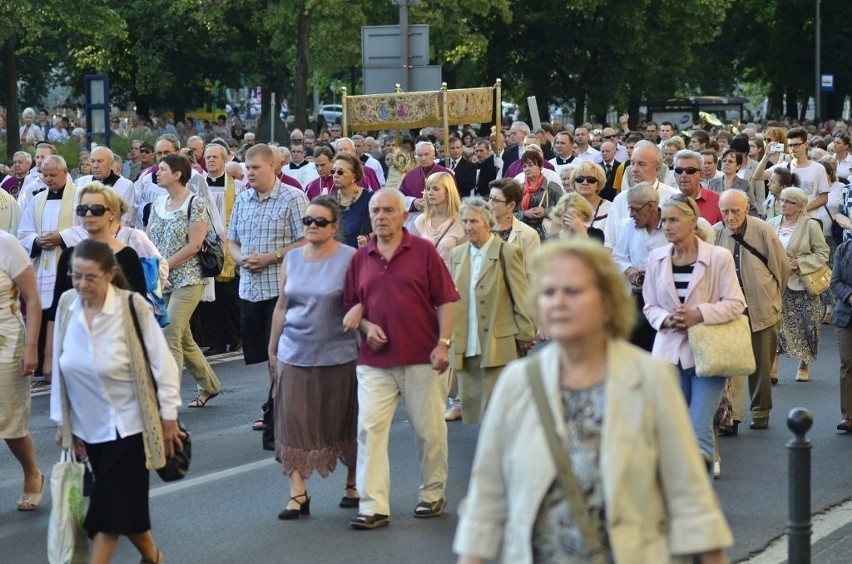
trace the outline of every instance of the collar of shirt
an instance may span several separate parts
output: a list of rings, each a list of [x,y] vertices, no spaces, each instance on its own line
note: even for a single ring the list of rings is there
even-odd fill
[[[483,245],[477,249],[471,242],[471,259],[475,255],[481,256],[483,259],[487,254],[488,250],[494,239],[495,235],[492,233]]]
[[[402,228],[403,234],[402,239],[396,250],[394,252],[391,258],[392,259],[401,252],[402,249],[410,247],[412,238],[412,236],[408,230],[404,227]],[[372,254],[381,257],[381,254],[378,248],[378,236],[375,237],[371,237],[367,246],[366,246],[368,254]]]
[[[207,177],[207,185],[213,187],[213,186],[220,187],[225,187],[225,172],[217,178],[214,178],[208,174]]]
[[[276,178],[275,183],[272,188],[265,197],[261,198],[256,190],[252,189],[251,197],[258,201],[262,201],[268,198],[276,199],[279,197],[282,186],[281,181]]]
[[[108,283],[107,291],[102,309],[100,315],[115,315],[118,310],[118,305],[115,288],[112,283]],[[82,309],[82,300],[79,295],[69,304],[69,312],[73,312],[78,309]]]
[[[118,181],[120,177],[113,171],[110,171],[110,173],[106,178],[101,181],[104,185],[110,186],[114,186],[117,181]]]

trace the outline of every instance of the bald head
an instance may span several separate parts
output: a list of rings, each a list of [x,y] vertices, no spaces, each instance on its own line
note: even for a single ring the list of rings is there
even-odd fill
[[[741,232],[746,220],[750,204],[748,198],[744,192],[734,189],[725,190],[721,195],[719,204],[725,225],[733,232]]]
[[[94,179],[102,181],[109,177],[115,161],[112,151],[106,147],[97,147],[91,151],[90,160],[92,168],[92,175]]]

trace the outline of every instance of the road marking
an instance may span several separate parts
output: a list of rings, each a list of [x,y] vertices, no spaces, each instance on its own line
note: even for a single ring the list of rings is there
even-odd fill
[[[811,546],[835,531],[852,522],[852,501],[848,501],[823,513],[812,516],[812,525]],[[740,563],[755,564],[779,564],[788,560],[787,548],[788,540],[786,534],[775,539],[768,544],[766,548],[756,555],[748,559],[741,560]]]
[[[149,494],[149,498],[157,497],[163,495],[179,491],[200,485],[227,478],[247,472],[253,471],[277,463],[273,458],[267,459],[250,463],[205,475],[197,478],[185,479],[151,489]]]

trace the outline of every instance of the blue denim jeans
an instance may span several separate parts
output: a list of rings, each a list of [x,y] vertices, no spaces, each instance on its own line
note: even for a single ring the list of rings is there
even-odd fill
[[[722,377],[698,377],[694,368],[684,369],[679,363],[677,367],[679,372],[682,391],[689,409],[689,414],[698,442],[701,453],[708,459],[712,461],[714,457],[714,446],[713,419],[719,406],[726,379]]]

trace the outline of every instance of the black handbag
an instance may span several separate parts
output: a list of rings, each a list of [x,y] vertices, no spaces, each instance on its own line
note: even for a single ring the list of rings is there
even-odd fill
[[[268,451],[275,451],[274,424],[274,413],[273,384],[271,384],[267,401],[262,404],[263,425],[262,438],[262,449]]]
[[[208,223],[205,239],[198,254],[202,275],[205,277],[215,277],[220,275],[224,268],[224,253],[221,240],[212,227],[212,221]],[[188,224],[191,223],[191,219],[192,201],[196,196],[191,197],[187,211],[187,217]],[[208,219],[210,217],[208,212]]]
[[[167,482],[176,481],[184,478],[189,468],[191,460],[191,443],[190,434],[178,419],[178,426],[184,435],[181,438],[182,450],[175,449],[173,456],[167,457],[165,465],[156,471],[162,480]],[[157,394],[157,383],[150,370],[150,362],[135,308],[133,302],[133,294],[131,293],[128,297],[131,315],[136,333],[145,357],[146,366],[154,387],[155,395]]]

